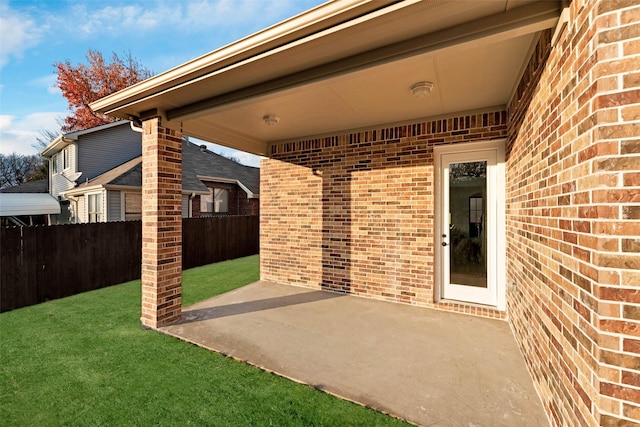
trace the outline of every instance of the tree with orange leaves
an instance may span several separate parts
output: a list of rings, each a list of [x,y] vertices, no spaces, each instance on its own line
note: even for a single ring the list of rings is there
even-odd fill
[[[72,65],[69,60],[53,64],[57,71],[57,86],[67,100],[71,114],[65,118],[62,128],[62,132],[71,132],[86,129],[115,121],[114,118],[95,112],[89,107],[90,103],[123,89],[152,76],[152,72],[141,65],[128,52],[123,59],[114,53],[111,58],[111,62],[105,61],[101,52],[94,50],[89,50],[86,56],[87,64]]]

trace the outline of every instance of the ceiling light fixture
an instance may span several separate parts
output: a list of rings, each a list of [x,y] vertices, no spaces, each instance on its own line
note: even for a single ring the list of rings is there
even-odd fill
[[[410,87],[411,94],[416,98],[423,98],[429,95],[433,89],[434,83],[426,81],[421,81],[423,82],[418,82],[414,84]]]
[[[263,119],[266,125],[270,126],[274,126],[279,123],[280,119],[278,116],[268,114],[263,116]]]

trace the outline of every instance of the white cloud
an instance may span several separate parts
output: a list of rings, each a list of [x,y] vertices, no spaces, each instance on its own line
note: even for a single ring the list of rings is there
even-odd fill
[[[5,154],[10,154],[14,152],[27,155],[37,154],[38,150],[31,146],[37,143],[36,138],[40,136],[39,130],[49,130],[54,131],[59,129],[58,121],[60,117],[64,117],[64,113],[54,112],[38,112],[19,117],[8,115],[0,115],[0,153]]]
[[[180,21],[195,29],[227,28],[234,27],[244,29],[252,27],[263,28],[279,17],[289,17],[294,4],[293,0],[274,0],[270,1],[258,0],[202,0],[187,3],[184,12],[180,17]]]
[[[0,131],[3,131],[11,126],[11,124],[15,116],[7,115],[0,115]]]
[[[41,40],[43,31],[30,16],[11,9],[8,4],[2,2],[0,5],[0,68],[4,67],[12,58],[21,58],[26,50],[37,45]]]
[[[245,152],[241,151],[233,150],[230,154],[239,160],[243,164],[249,166],[259,167],[260,159],[259,157],[250,153]]]
[[[81,22],[75,28],[86,35],[103,34],[111,33],[115,34],[126,33],[137,33],[152,29],[162,28],[169,28],[165,25],[168,20],[172,20],[175,16],[175,10],[180,5],[175,5],[171,8],[161,5],[151,5],[149,2],[142,5],[107,6],[99,9],[93,9],[89,10],[86,5],[76,5],[72,10],[72,14],[75,22]]]
[[[295,2],[291,0],[196,0],[187,2],[145,2],[141,4],[110,5],[100,8],[94,8],[95,3],[83,4],[77,4],[71,8],[72,21],[76,23],[73,27],[74,32],[78,31],[86,36],[105,34],[121,35],[126,34],[139,34],[143,32],[160,30],[164,32],[174,29],[177,34],[187,32],[191,33],[204,30],[218,31],[222,28],[238,27],[239,29],[255,26],[261,28],[279,17],[287,17]]]
[[[54,95],[62,95],[61,90],[56,86],[57,78],[56,74],[51,74],[31,80],[29,85],[39,88],[46,88],[47,93]]]

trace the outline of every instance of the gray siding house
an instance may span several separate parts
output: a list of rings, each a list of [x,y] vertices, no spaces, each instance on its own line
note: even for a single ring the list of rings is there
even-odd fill
[[[205,146],[200,146],[185,140],[182,145],[183,159],[182,190],[182,218],[219,215],[255,215],[259,213],[259,169],[239,164],[229,159],[207,150]],[[137,156],[91,179],[86,180],[71,188],[61,192],[60,196],[69,201],[71,215],[70,222],[80,223],[137,220],[142,218],[142,156]]]
[[[85,206],[77,200],[67,198],[63,193],[78,186],[81,182],[86,182],[131,159],[141,155],[141,137],[139,133],[133,131],[128,121],[119,121],[112,123],[59,136],[39,153],[49,161],[49,193],[60,202],[61,210],[60,215],[53,215],[52,224],[75,222],[84,222],[79,220],[86,214]],[[92,197],[92,203],[98,203],[102,202],[98,197]]]
[[[130,122],[124,120],[85,130],[62,135],[53,140],[40,154],[49,160],[49,193],[60,202],[61,213],[53,216],[51,224],[103,222],[142,219],[142,135],[132,127]],[[259,195],[260,177],[259,168],[245,166],[207,150],[205,146],[197,145],[185,140],[183,144],[182,217],[193,217],[217,215],[255,215],[259,213]]]

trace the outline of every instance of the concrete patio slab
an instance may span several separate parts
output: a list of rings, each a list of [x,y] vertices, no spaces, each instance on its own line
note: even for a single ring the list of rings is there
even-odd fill
[[[548,422],[507,322],[432,310],[265,282],[258,282],[188,307],[179,323],[160,329],[165,333],[235,358],[347,399],[424,426],[547,426]]]

